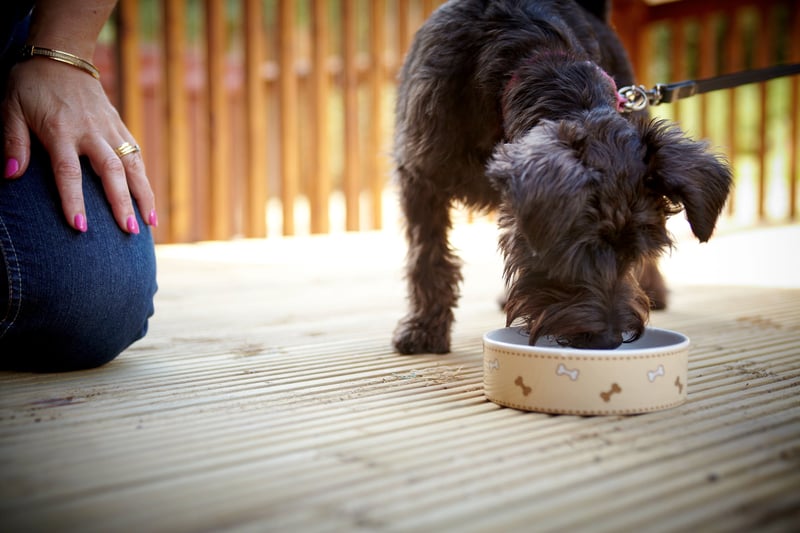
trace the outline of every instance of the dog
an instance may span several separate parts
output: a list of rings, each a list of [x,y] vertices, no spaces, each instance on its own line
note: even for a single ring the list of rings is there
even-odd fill
[[[525,324],[531,345],[543,336],[575,348],[611,349],[642,336],[651,310],[665,307],[667,290],[657,265],[658,257],[674,244],[665,224],[668,217],[684,210],[693,234],[702,242],[709,240],[732,186],[731,170],[723,156],[711,152],[707,143],[690,139],[673,123],[649,119],[646,112],[622,113],[617,87],[634,83],[632,68],[618,38],[608,23],[610,4],[603,1],[544,0],[452,0],[439,7],[416,33],[399,75],[393,155],[408,248],[406,270],[410,311],[398,324],[393,337],[394,349],[402,354],[450,352],[450,331],[462,281],[460,259],[448,243],[451,208],[456,202],[477,210],[496,211],[504,264],[506,325]]]

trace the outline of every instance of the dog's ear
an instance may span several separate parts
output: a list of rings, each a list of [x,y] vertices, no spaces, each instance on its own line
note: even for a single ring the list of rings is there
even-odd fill
[[[543,120],[517,142],[503,144],[497,147],[487,166],[487,175],[501,195],[506,210],[510,209],[516,222],[533,247],[542,252],[546,250],[571,228],[565,222],[577,219],[585,205],[589,192],[588,182],[595,178],[581,163],[577,157],[575,145],[585,141],[585,133],[577,122],[555,122]]]
[[[643,139],[647,149],[646,162],[648,170],[648,185],[665,196],[673,203],[682,205],[685,209],[687,218],[693,232],[700,242],[705,242],[710,238],[732,186],[732,174],[730,168],[724,158],[709,151],[707,143],[695,141],[686,137],[678,127],[663,120],[644,122]]]

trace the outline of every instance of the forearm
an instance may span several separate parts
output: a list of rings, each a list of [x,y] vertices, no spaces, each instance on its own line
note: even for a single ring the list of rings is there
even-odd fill
[[[99,34],[114,9],[117,0],[98,0],[94,1],[78,0],[38,0],[34,10],[28,40],[28,44],[65,51],[91,61]]]

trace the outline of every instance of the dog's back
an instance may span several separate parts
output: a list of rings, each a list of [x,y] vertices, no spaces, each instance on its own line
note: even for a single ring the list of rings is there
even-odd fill
[[[436,177],[438,187],[452,192],[455,198],[475,207],[494,206],[497,198],[484,177],[484,167],[494,148],[504,137],[500,104],[506,85],[520,64],[555,41],[564,49],[581,55],[602,66],[621,84],[633,83],[632,76],[624,51],[611,30],[603,21],[608,10],[606,2],[587,0],[576,2],[569,0],[451,0],[436,10],[417,33],[402,68],[396,109],[395,158],[402,179],[418,179]]]

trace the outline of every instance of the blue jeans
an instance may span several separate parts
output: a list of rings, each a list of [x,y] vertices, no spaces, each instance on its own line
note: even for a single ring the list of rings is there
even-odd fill
[[[38,143],[34,142],[29,167],[21,178],[13,180],[0,179],[0,369],[42,372],[68,371],[96,367],[111,361],[131,344],[145,335],[149,318],[153,313],[153,298],[157,288],[154,244],[150,230],[136,210],[141,233],[133,235],[121,231],[113,218],[99,179],[86,160],[82,160],[88,232],[82,234],[68,226],[64,218],[48,155]]]

